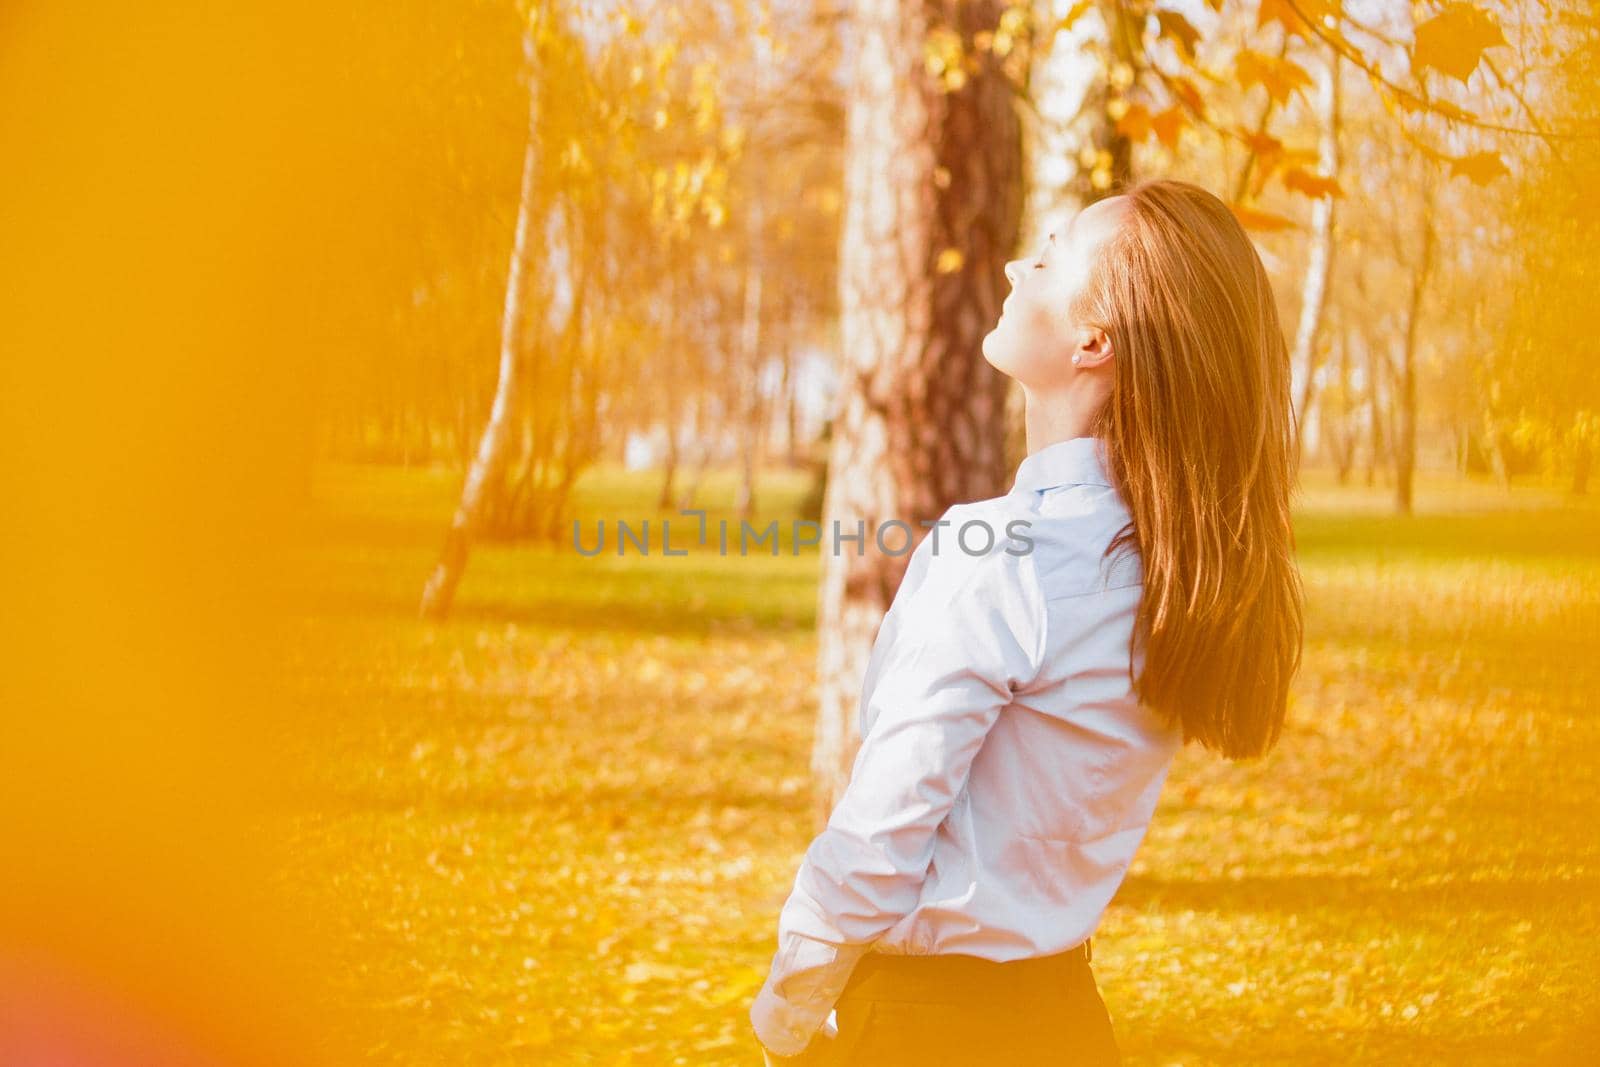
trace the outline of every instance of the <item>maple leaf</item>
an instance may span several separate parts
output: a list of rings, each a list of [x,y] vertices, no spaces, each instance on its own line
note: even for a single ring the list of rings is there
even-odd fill
[[[1237,132],[1247,149],[1254,155],[1263,161],[1274,159],[1280,155],[1285,148],[1281,140],[1269,134],[1252,132],[1241,128]]]
[[[1455,0],[1447,4],[1438,14],[1416,28],[1413,52],[1413,66],[1418,70],[1432,67],[1464,84],[1478,65],[1486,48],[1507,43],[1493,15],[1463,0]]]
[[[1465,175],[1477,185],[1486,185],[1498,177],[1509,172],[1495,152],[1480,152],[1450,160],[1450,172],[1452,176]]]
[[[1271,99],[1281,106],[1295,90],[1312,85],[1312,78],[1304,68],[1291,60],[1274,58],[1248,49],[1241,49],[1235,60],[1235,69],[1240,87],[1246,89],[1256,84],[1263,84]]]
[[[1135,103],[1130,105],[1125,113],[1116,122],[1116,131],[1134,142],[1143,141],[1152,130],[1151,113],[1144,105]]]
[[[1200,36],[1199,31],[1183,16],[1175,11],[1157,10],[1155,14],[1159,25],[1160,36],[1170,39],[1182,57],[1193,59],[1195,52],[1195,46]]]
[[[1078,0],[1056,26],[1056,31],[1069,30],[1085,13],[1094,7],[1094,0]]]
[[[1261,0],[1258,12],[1257,28],[1264,27],[1273,22],[1280,23],[1286,35],[1295,35],[1308,40],[1311,34],[1305,23],[1310,20],[1320,25],[1324,17],[1333,11],[1329,0],[1285,0]]]
[[[1174,105],[1151,117],[1150,124],[1159,141],[1170,151],[1177,151],[1180,133],[1187,123],[1182,110],[1179,106]]]
[[[1292,191],[1314,198],[1343,196],[1343,190],[1336,178],[1309,171],[1302,167],[1291,167],[1283,173],[1282,180],[1285,187]]]

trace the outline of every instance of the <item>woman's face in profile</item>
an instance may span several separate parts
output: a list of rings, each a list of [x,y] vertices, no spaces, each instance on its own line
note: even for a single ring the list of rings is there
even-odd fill
[[[1119,229],[1126,209],[1126,197],[1116,196],[1099,200],[1076,213],[1066,226],[1059,226],[1048,235],[1038,256],[1009,262],[1004,269],[1012,290],[1004,303],[999,321],[981,343],[985,359],[998,370],[1031,387],[1042,389],[1063,384],[1074,370],[1070,355],[1083,342],[1081,325],[1071,320],[1070,311],[1087,284],[1091,268],[1105,241]]]

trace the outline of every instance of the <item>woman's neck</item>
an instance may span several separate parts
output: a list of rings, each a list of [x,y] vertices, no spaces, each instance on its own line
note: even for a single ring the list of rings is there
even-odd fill
[[[1048,392],[1037,393],[1024,387],[1026,451],[1030,455],[1052,444],[1074,438],[1091,436],[1095,418],[1107,398],[1098,390],[1067,388]]]

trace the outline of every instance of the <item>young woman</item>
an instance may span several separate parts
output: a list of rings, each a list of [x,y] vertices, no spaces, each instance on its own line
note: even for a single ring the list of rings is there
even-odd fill
[[[1262,755],[1277,742],[1301,649],[1302,595],[1289,516],[1296,450],[1286,349],[1268,278],[1252,244],[1224,202],[1193,184],[1155,179],[1087,207],[1049,238],[1037,259],[1007,264],[1012,289],[983,354],[1024,388],[1028,452],[1007,495],[951,508],[916,549],[868,661],[861,708],[862,742],[847,790],[807,852],[779,919],[779,949],[749,1015],[768,1063],[891,1065],[1112,1064],[1121,1057],[1092,973],[1090,938],[1143,839],[1175,751],[1190,740],[1232,759]],[[988,523],[994,538],[951,536],[972,522]]]

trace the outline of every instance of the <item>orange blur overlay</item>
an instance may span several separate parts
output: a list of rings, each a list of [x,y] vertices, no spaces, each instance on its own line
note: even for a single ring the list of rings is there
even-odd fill
[[[268,668],[304,482],[310,380],[320,359],[361,323],[335,282],[359,274],[364,241],[387,209],[382,182],[356,164],[383,133],[382,101],[404,72],[383,62],[382,29],[310,4],[176,6],[10,2],[0,7],[0,367],[0,492],[6,593],[0,623],[5,731],[0,760],[0,1064],[311,1064],[348,1062],[374,1041],[358,1014],[326,997],[316,917],[290,913],[273,890],[274,743],[294,713]]]

